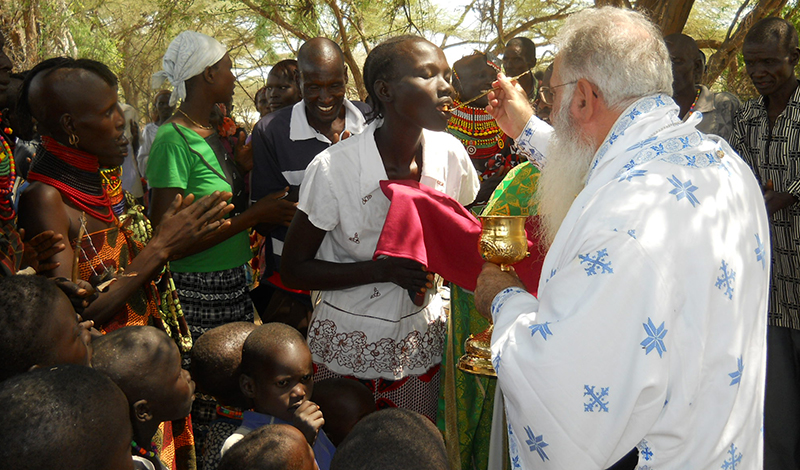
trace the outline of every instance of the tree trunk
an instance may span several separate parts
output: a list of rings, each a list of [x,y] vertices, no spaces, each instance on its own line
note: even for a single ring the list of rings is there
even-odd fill
[[[658,25],[662,31],[664,36],[675,33],[679,33],[683,30],[694,3],[694,0],[639,0],[636,4],[635,9],[644,13],[650,17],[652,21]]]

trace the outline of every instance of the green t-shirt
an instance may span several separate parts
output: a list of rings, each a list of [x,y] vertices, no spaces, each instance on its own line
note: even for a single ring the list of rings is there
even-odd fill
[[[150,186],[154,188],[182,188],[185,195],[192,194],[198,199],[215,191],[231,191],[230,185],[211,170],[203,160],[213,167],[220,175],[224,173],[213,151],[206,141],[195,132],[182,126],[178,126],[186,139],[185,141],[170,123],[160,127],[151,148],[147,169],[147,178]],[[229,269],[245,264],[252,256],[247,231],[241,232],[209,249],[191,256],[171,262],[170,266],[173,272],[209,272]],[[202,155],[203,159],[189,150],[187,141],[191,148]]]

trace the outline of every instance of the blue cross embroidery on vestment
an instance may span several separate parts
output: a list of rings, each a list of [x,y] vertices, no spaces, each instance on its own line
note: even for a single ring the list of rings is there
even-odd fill
[[[529,452],[537,452],[540,457],[542,461],[549,460],[549,458],[543,449],[549,445],[543,439],[543,435],[535,436],[535,435],[529,426],[527,426],[524,428],[528,437],[525,442],[529,447]]]
[[[636,236],[635,229],[631,229],[627,231],[627,234],[634,239],[638,238]]]
[[[584,403],[584,412],[593,412],[596,406],[598,408],[598,412],[609,412],[607,399],[609,390],[609,387],[601,387],[599,394],[595,391],[595,386],[584,385],[584,396],[588,396],[588,403]]]
[[[760,261],[762,265],[762,269],[765,269],[766,263],[766,255],[763,244],[758,234],[755,234],[757,245],[755,252],[757,261]]]
[[[546,283],[556,275],[557,271],[556,269],[552,269],[550,273],[550,275],[547,280],[546,278]]]
[[[499,353],[493,358],[492,363],[493,367],[496,373],[499,373],[501,365],[501,357]]]
[[[729,385],[731,386],[739,384],[742,376],[743,368],[743,360],[740,356],[737,360],[737,370],[733,372],[728,374],[732,379]]]
[[[647,172],[647,170],[630,170],[621,174],[618,182],[626,181],[630,181],[636,177],[640,177],[644,176]]]
[[[541,334],[542,338],[546,341],[548,335],[553,335],[549,327],[550,322],[544,322],[546,323],[535,324],[528,327],[531,331],[531,337],[535,336],[537,332]]]
[[[655,153],[656,156],[666,153],[663,143],[659,143],[658,145],[651,146],[651,149],[656,152]]]
[[[670,183],[672,183],[675,188],[669,193],[675,195],[678,201],[685,197],[695,208],[699,201],[693,193],[699,188],[693,185],[689,179],[685,183],[680,181],[674,174],[671,178],[667,178]]]
[[[724,470],[736,470],[741,462],[742,458],[742,453],[736,453],[738,449],[732,443],[727,453],[731,456],[725,460],[721,467]]]
[[[588,276],[606,273],[613,273],[613,269],[610,267],[611,262],[605,259],[608,254],[605,248],[596,252],[596,257],[592,258],[590,253],[583,255],[579,254],[580,264],[588,264],[584,268]]]
[[[656,328],[651,318],[648,318],[648,323],[642,323],[648,337],[639,344],[645,349],[646,356],[654,349],[658,352],[659,357],[663,357],[663,352],[666,352],[666,348],[663,340],[668,330],[664,329],[666,323],[662,322],[660,326]]]
[[[646,439],[643,439],[638,446],[639,452],[640,457],[646,461],[650,461],[652,459],[653,455],[652,449],[650,448]]]
[[[513,429],[509,423],[507,427],[508,433],[509,451],[511,458],[513,468],[521,468],[520,464],[516,439],[514,436]]]
[[[733,283],[734,283],[736,274],[732,268],[729,272],[729,267],[726,262],[722,259],[722,264],[719,269],[723,272],[717,279],[715,285],[717,287],[721,290],[724,288],[725,290],[724,294],[730,299],[732,299],[732,295],[734,291]]]

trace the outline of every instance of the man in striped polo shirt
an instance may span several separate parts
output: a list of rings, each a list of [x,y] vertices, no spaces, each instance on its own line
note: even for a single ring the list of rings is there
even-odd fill
[[[747,34],[743,47],[743,55],[748,75],[761,96],[746,103],[735,119],[732,145],[751,167],[762,185],[772,232],[772,265],[769,307],[767,368],[764,433],[764,469],[800,468],[800,327],[800,204],[800,90],[794,70],[800,58],[797,32],[792,24],[780,18],[767,18],[755,24]]]

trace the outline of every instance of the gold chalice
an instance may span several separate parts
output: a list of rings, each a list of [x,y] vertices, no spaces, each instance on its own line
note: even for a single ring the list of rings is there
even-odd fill
[[[482,227],[478,249],[483,259],[494,264],[498,264],[503,271],[509,271],[511,266],[529,256],[525,226],[528,216],[496,216],[480,216]],[[497,377],[491,362],[491,337],[494,325],[490,325],[486,330],[477,334],[470,335],[465,344],[466,353],[459,359],[458,368],[463,371],[479,375]]]

